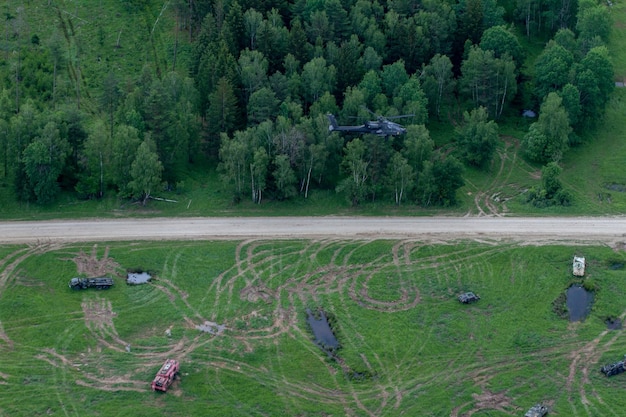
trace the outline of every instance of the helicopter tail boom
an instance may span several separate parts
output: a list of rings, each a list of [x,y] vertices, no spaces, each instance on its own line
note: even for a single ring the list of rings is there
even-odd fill
[[[329,126],[329,131],[331,131],[331,132],[337,129],[338,128],[338,124],[334,115],[332,114],[327,114],[328,119],[330,123]]]

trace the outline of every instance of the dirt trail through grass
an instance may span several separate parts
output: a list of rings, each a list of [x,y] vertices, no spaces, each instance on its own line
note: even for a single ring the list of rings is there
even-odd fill
[[[386,242],[387,251],[371,251],[372,240],[317,239],[293,242],[249,239],[236,244],[233,262],[193,294],[179,276],[184,268],[183,249],[173,249],[163,261],[162,273],[136,296],[140,304],[157,298],[169,306],[173,317],[179,317],[173,330],[181,336],[168,340],[163,333],[171,324],[159,329],[152,326],[120,336],[115,324],[123,322],[136,306],[115,304],[102,293],[84,293],[80,311],[71,314],[83,319],[68,321],[67,331],[46,347],[32,350],[32,358],[53,368],[59,381],[71,380],[71,384],[109,392],[147,392],[150,388],[146,376],[168,357],[176,357],[189,367],[222,371],[259,382],[273,391],[304,401],[342,407],[348,414],[391,415],[426,395],[432,384],[461,390],[464,381],[470,381],[476,389],[447,410],[450,416],[470,416],[482,410],[494,410],[512,415],[521,412],[519,394],[538,382],[515,379],[504,389],[498,387],[502,375],[515,375],[518,369],[559,361],[568,363],[565,370],[542,378],[562,388],[575,403],[580,398],[579,409],[594,413],[611,409],[611,401],[592,387],[599,357],[612,351],[621,339],[618,333],[603,331],[585,345],[564,340],[561,344],[544,346],[521,339],[522,352],[507,344],[500,346],[477,346],[474,339],[484,336],[477,324],[498,317],[489,300],[480,308],[468,307],[455,321],[472,318],[462,339],[448,328],[456,325],[445,317],[456,309],[449,305],[441,317],[428,317],[429,311],[420,305],[426,301],[432,309],[451,301],[463,286],[468,269],[494,279],[481,284],[497,301],[497,285],[507,285],[510,299],[524,302],[524,266],[501,279],[491,263],[493,258],[525,246],[521,242],[502,243],[484,238],[476,245],[406,239]],[[78,248],[47,244],[14,250],[0,261],[4,289],[18,277],[22,263],[43,253],[63,253],[58,258],[75,264],[84,274],[120,274],[121,266],[111,255],[113,248],[93,246],[90,255]],[[330,315],[342,317],[336,328],[339,335],[350,335],[347,346],[359,346],[333,363],[312,341],[303,316],[304,307],[326,306]],[[428,322],[427,331],[418,339],[407,339],[400,346],[372,340],[363,316],[376,318],[378,326],[406,316],[417,330]],[[316,373],[326,377],[303,380],[285,371],[291,364],[279,353],[286,342],[318,362]],[[74,338],[81,334],[83,326],[96,345],[80,352],[69,349]],[[20,349],[22,344],[8,337],[0,322],[0,348]],[[197,326],[208,321],[225,326],[223,333],[210,334],[197,330]],[[344,378],[352,373],[375,376],[360,384],[346,384]],[[246,360],[262,353],[270,346],[279,354],[260,362]],[[445,349],[431,351],[430,344],[460,345],[448,354]],[[13,375],[0,368],[0,384],[10,380]],[[115,366],[115,357],[125,356],[123,370]],[[134,287],[123,287],[125,292],[133,293]],[[68,398],[64,402],[80,407]],[[467,358],[486,358],[469,362]]]

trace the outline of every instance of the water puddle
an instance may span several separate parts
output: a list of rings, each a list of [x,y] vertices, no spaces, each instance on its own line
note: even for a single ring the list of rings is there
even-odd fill
[[[196,325],[195,328],[203,332],[205,332],[214,335],[220,335],[226,329],[226,325],[221,325],[214,322],[209,321],[205,321],[204,323],[200,325]]]
[[[567,289],[566,294],[566,303],[569,313],[569,321],[572,322],[584,320],[588,315],[590,313],[593,302],[594,294],[588,291],[580,284],[574,284]]]
[[[620,318],[612,317],[608,317],[605,321],[606,326],[607,324],[607,329],[612,330],[618,330],[622,328],[622,322]]]
[[[135,285],[144,284],[148,282],[152,279],[152,275],[146,272],[134,272],[132,273],[128,273],[127,276],[127,283],[130,284]]]
[[[604,188],[608,189],[608,190],[620,192],[625,192],[626,190],[626,186],[625,184],[615,183],[609,183],[604,185]]]
[[[609,265],[609,269],[614,270],[619,270],[624,269],[624,263],[618,262],[613,262]]]
[[[324,311],[320,309],[315,314],[309,309],[307,309],[307,321],[312,331],[315,338],[315,342],[325,351],[330,354],[334,354],[340,347],[339,343],[333,332],[327,317]]]

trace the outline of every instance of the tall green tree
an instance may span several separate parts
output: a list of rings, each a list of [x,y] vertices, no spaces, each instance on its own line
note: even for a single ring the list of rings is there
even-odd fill
[[[574,62],[574,57],[571,52],[566,49],[552,40],[550,40],[535,62],[534,73],[535,95],[541,102],[551,92],[559,91],[565,84],[570,83],[570,71]]]
[[[297,194],[296,184],[297,178],[289,161],[289,157],[284,154],[278,154],[274,160],[274,169],[272,173],[276,188],[276,196],[278,200],[284,200],[292,197]]]
[[[247,39],[246,47],[250,50],[255,50],[256,48],[258,33],[261,27],[263,20],[263,14],[254,9],[250,8],[244,12],[243,17],[243,22]]]
[[[222,77],[218,82],[216,88],[209,96],[208,107],[206,117],[208,131],[212,137],[219,138],[219,133],[226,133],[230,134],[236,126],[237,120],[237,100],[232,83],[226,77]]]
[[[342,167],[347,177],[340,181],[336,191],[344,194],[350,203],[354,206],[359,205],[367,195],[368,191],[368,184],[369,172],[368,167],[369,163],[366,159],[366,150],[364,142],[360,139],[354,139],[346,145],[344,157],[342,163]]]
[[[247,50],[242,51],[238,61],[239,65],[239,76],[245,92],[246,103],[254,92],[260,89],[267,83],[268,75],[267,73],[269,65],[268,61],[262,53],[258,51],[246,49]]]
[[[128,185],[130,191],[132,196],[140,200],[142,205],[145,205],[155,189],[161,184],[161,175],[163,171],[163,167],[160,161],[154,145],[149,139],[145,139],[138,148],[136,156],[131,166],[131,180]]]
[[[270,160],[265,148],[261,146],[255,150],[252,162],[250,166],[251,189],[252,195],[252,201],[257,204],[261,203],[264,191],[267,187],[267,178]]]
[[[428,101],[430,113],[440,118],[442,104],[451,97],[455,87],[455,79],[453,78],[452,63],[449,58],[445,55],[436,54],[424,68],[422,72],[423,80],[422,85]]]
[[[613,25],[610,10],[606,5],[601,5],[596,3],[594,6],[583,8],[579,11],[577,18],[576,28],[579,32],[579,41],[584,44],[596,37],[599,37],[603,42],[608,43]]]
[[[580,92],[581,115],[585,125],[589,126],[593,126],[603,113],[611,93],[614,89],[614,74],[613,67],[608,50],[605,46],[599,46],[591,49],[576,68],[575,84]]]
[[[414,172],[418,173],[422,171],[426,162],[430,160],[434,150],[435,145],[427,128],[423,125],[408,125],[402,150],[402,154],[407,160],[410,166],[413,168]]]
[[[558,162],[562,157],[568,147],[568,139],[571,129],[567,112],[563,106],[561,97],[556,93],[550,93],[542,104],[538,121],[531,125],[528,132],[524,137],[523,144],[526,150],[527,156],[532,160],[539,162]]]
[[[37,203],[45,205],[51,203],[57,195],[59,190],[58,178],[62,171],[66,162],[70,149],[68,142],[61,137],[56,124],[52,122],[48,122],[44,127],[40,135],[30,144],[25,148],[23,157],[24,165],[30,188]]]
[[[278,110],[279,101],[277,98],[275,93],[268,87],[262,87],[250,96],[247,107],[248,119],[249,125],[253,124],[257,124],[265,120],[275,118]]]
[[[221,144],[219,152],[220,161],[218,167],[221,180],[232,187],[234,201],[238,203],[241,199],[247,177],[247,172],[249,168],[249,159],[248,144],[252,141],[250,129],[245,131],[236,131],[232,139],[228,137],[225,133],[221,133]]]
[[[464,123],[456,128],[457,139],[463,159],[469,164],[477,167],[483,169],[487,167],[491,161],[496,148],[498,136],[498,126],[494,121],[490,121],[486,110],[483,106],[468,112],[464,112]]]
[[[336,81],[336,69],[334,65],[327,65],[326,60],[322,57],[317,57],[306,63],[303,68],[302,75],[302,80],[304,92],[304,96],[307,103],[311,104],[318,100],[324,92],[334,92],[334,89]]]
[[[415,196],[418,204],[426,207],[431,206],[441,206],[446,207],[455,205],[457,202],[456,194],[458,189],[464,185],[463,174],[463,165],[457,159],[452,156],[445,156],[437,151],[432,158],[424,163],[423,168],[418,175],[418,180],[415,187]]]
[[[79,157],[79,164],[81,168],[78,182],[76,186],[76,191],[82,196],[88,198],[100,198],[104,196],[107,181],[110,177],[108,171],[111,166],[110,160],[111,140],[103,121],[99,120],[90,131],[81,151]]]
[[[110,173],[112,185],[117,189],[120,195],[125,197],[130,195],[128,185],[131,180],[131,166],[136,157],[138,147],[142,142],[139,131],[134,127],[126,125],[119,125],[115,131],[111,141],[111,169]]]
[[[510,56],[506,54],[501,58],[495,58],[492,50],[485,51],[474,45],[470,50],[467,60],[463,60],[461,84],[462,89],[471,100],[476,107],[483,106],[488,110],[489,114],[496,118],[500,117],[507,103],[511,101],[517,90],[515,66]]]
[[[395,205],[399,205],[406,199],[408,194],[413,186],[415,174],[412,167],[409,164],[406,158],[404,158],[400,152],[394,152],[388,165],[387,181],[392,191],[394,198]]]
[[[560,90],[559,95],[561,96],[563,105],[568,115],[568,118],[572,127],[580,127],[579,123],[581,119],[581,113],[580,92],[577,87],[573,85],[568,83]]]
[[[486,29],[481,38],[479,45],[481,49],[493,51],[495,58],[501,58],[507,53],[513,60],[518,70],[523,65],[525,57],[524,51],[520,43],[515,34],[510,31],[507,27],[502,25],[503,26],[496,26]]]

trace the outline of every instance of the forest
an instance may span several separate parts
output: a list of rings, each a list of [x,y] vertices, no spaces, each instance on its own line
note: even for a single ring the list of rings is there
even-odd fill
[[[582,0],[129,0],[117,2],[37,0],[5,2],[0,68],[0,179],[12,188],[16,199],[42,205],[52,204],[61,193],[71,193],[77,199],[99,199],[111,194],[145,204],[157,191],[182,188],[181,172],[190,165],[201,164],[207,170],[216,170],[236,203],[246,198],[256,203],[307,198],[313,189],[334,190],[354,206],[376,201],[423,206],[453,206],[466,168],[488,169],[499,144],[500,126],[529,114],[527,131],[521,140],[525,158],[543,167],[544,185],[528,197],[540,203],[568,204],[569,196],[558,186],[559,163],[568,149],[580,145],[582,133],[595,129],[614,87],[613,69],[607,44],[613,23],[610,1]],[[403,136],[353,135],[329,131],[327,114],[334,114],[342,125],[358,125],[375,117],[407,116],[398,121],[408,130]],[[443,144],[433,139],[430,130],[433,125],[453,126]]]

